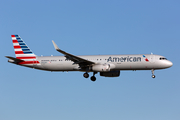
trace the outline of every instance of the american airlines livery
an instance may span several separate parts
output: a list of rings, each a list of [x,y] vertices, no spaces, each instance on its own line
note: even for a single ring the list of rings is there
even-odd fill
[[[168,68],[172,66],[173,64],[172,62],[168,60],[164,57],[160,55],[148,54],[126,55],[96,55],[80,56],[76,56],[66,52],[58,48],[54,41],[52,41],[54,46],[56,50],[64,55],[65,56],[36,56],[21,38],[19,35],[11,35],[14,48],[16,57],[5,56],[9,58],[8,62],[23,66],[41,70],[52,71],[77,71],[86,72],[82,75],[86,78],[90,77],[89,76],[88,72],[93,72],[93,76],[91,78],[92,82],[96,80],[95,74],[100,73],[100,76],[109,77],[119,77],[120,75],[120,70],[151,70],[152,72],[152,78],[155,78],[154,71],[155,70]]]

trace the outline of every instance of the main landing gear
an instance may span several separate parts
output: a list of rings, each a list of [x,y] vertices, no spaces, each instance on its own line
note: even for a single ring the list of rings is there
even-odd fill
[[[152,71],[152,78],[155,78],[154,71],[154,69],[150,70]]]
[[[89,74],[87,72],[82,75],[86,78],[90,77],[89,76]]]
[[[96,75],[97,73],[98,72],[93,72],[93,76],[89,79],[91,79],[91,81],[96,81],[95,73]],[[89,76],[89,74],[87,72],[82,75],[86,78],[90,77]]]

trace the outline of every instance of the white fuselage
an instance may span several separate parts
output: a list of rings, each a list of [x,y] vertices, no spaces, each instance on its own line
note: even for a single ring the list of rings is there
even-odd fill
[[[97,64],[108,64],[110,65],[110,69],[111,71],[118,70],[139,70],[164,69],[172,66],[172,62],[168,60],[164,59],[160,59],[160,58],[164,58],[163,56],[150,54],[141,54],[139,55],[105,55],[81,56],[77,56],[79,57],[96,63]],[[65,59],[67,58],[63,56],[46,56],[48,57],[42,56],[43,57],[37,56],[37,60],[41,63],[37,64],[29,65],[24,64],[23,66],[32,67],[38,69],[50,71],[86,71],[81,69],[80,70],[79,64],[75,64],[73,61]],[[93,71],[89,69],[88,71],[90,72]]]

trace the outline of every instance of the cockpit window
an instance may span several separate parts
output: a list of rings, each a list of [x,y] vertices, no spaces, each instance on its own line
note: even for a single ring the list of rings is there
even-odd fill
[[[162,60],[167,60],[167,58],[161,57],[161,58],[158,59]]]

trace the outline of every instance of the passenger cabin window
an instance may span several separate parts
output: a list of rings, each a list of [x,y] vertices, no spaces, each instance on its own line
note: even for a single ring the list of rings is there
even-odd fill
[[[159,58],[159,60],[167,60],[167,58],[161,58],[163,57]]]

